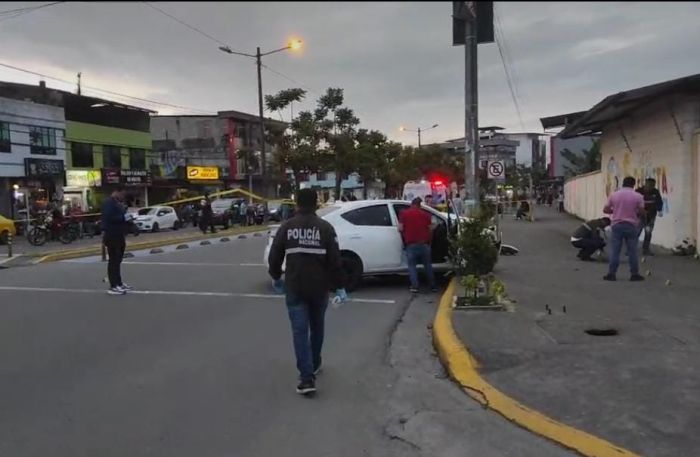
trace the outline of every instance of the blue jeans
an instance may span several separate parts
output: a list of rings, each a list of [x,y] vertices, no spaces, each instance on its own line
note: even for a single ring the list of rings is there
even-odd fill
[[[291,324],[296,361],[301,381],[307,381],[315,379],[313,373],[321,364],[321,354],[324,337],[324,321],[328,298],[327,294],[321,294],[317,299],[305,300],[288,291],[286,297],[286,303]]]
[[[435,280],[432,266],[431,249],[429,245],[425,244],[413,244],[406,247],[406,253],[409,272],[410,283],[412,288],[418,288],[419,284],[417,270],[417,264],[420,263],[424,266],[430,287],[435,287]]]
[[[639,270],[637,250],[639,231],[638,227],[630,223],[622,222],[612,226],[611,247],[611,253],[609,267],[609,274],[615,275],[619,266],[620,258],[623,242],[626,244],[629,264],[631,274],[635,275],[639,274]]]

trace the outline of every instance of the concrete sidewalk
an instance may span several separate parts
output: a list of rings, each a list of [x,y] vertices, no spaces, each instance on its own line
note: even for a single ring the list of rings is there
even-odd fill
[[[581,221],[538,206],[538,220],[532,223],[503,219],[504,240],[521,248],[520,256],[500,258],[496,274],[505,282],[509,295],[517,301],[516,313],[456,311],[453,316],[455,330],[480,364],[480,371],[494,386],[523,403],[559,421],[600,437],[629,450],[647,456],[666,456],[697,455],[700,447],[700,366],[700,261],[666,255],[647,258],[641,271],[651,270],[651,274],[644,283],[629,283],[627,265],[623,262],[618,273],[618,282],[610,283],[602,280],[608,264],[579,262],[568,238]],[[590,336],[584,331],[593,328],[616,328],[619,336]]]

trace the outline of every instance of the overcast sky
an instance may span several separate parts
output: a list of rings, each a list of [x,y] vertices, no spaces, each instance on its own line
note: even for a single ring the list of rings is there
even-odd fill
[[[311,91],[303,107],[311,107],[326,87],[344,87],[347,105],[354,109],[366,128],[382,130],[394,140],[415,144],[415,135],[397,130],[400,125],[426,127],[438,122],[439,127],[425,134],[424,143],[463,136],[464,125],[464,48],[451,46],[451,2],[411,3],[244,3],[162,3],[157,6],[240,51],[254,53],[256,45],[267,51],[282,46],[294,35],[304,40],[305,48],[300,54],[280,53],[264,58],[264,64],[298,83],[263,69],[264,93],[302,85]],[[700,3],[639,2],[609,3],[496,3],[496,11],[501,23],[521,107],[523,128],[517,116],[496,43],[479,45],[480,125],[500,125],[512,131],[542,131],[538,118],[586,109],[611,93],[700,72]],[[86,85],[210,112],[229,109],[257,113],[255,61],[222,53],[215,43],[141,3],[74,3],[67,2],[14,18],[0,17],[1,62],[72,81],[80,70]],[[40,78],[0,67],[0,79],[36,84]],[[168,114],[185,111],[129,101]],[[1,2],[0,11],[26,6],[28,2]],[[48,80],[49,86],[73,90],[71,86]]]

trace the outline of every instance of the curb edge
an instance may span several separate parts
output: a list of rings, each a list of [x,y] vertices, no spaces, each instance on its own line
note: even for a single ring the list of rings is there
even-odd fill
[[[588,457],[641,457],[633,452],[617,446],[603,439],[557,421],[535,410],[531,409],[505,394],[490,384],[477,372],[477,362],[456,334],[452,325],[452,311],[451,302],[456,286],[456,279],[453,278],[440,300],[433,324],[433,344],[443,365],[452,379],[459,384],[467,394],[486,408],[494,411],[523,428]]]

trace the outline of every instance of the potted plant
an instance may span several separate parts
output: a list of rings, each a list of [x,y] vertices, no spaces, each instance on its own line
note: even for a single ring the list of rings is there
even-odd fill
[[[488,229],[489,225],[489,215],[481,212],[477,217],[467,220],[460,221],[456,236],[451,240],[450,249],[450,259],[454,266],[456,274],[465,292],[456,298],[456,306],[492,306],[500,303],[505,296],[505,288],[501,282],[496,280],[492,273],[498,259],[498,250]]]

